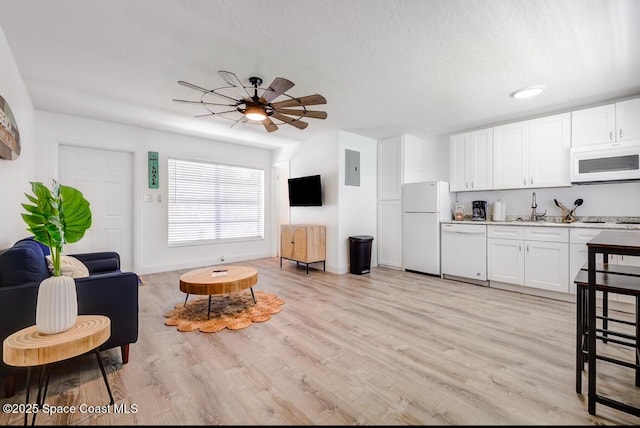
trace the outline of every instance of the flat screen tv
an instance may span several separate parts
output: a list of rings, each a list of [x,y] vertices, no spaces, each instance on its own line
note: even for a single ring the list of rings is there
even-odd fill
[[[290,178],[288,179],[289,201],[289,207],[314,206],[322,206],[322,196],[320,175],[313,175],[304,177]]]

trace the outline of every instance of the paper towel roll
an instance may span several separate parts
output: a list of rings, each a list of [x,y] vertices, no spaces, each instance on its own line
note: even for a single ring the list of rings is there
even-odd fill
[[[505,216],[506,218],[505,211],[505,204],[499,199],[494,203],[493,214],[493,221],[505,221]]]

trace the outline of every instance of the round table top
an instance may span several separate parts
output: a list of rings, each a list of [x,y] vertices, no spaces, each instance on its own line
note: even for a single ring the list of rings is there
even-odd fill
[[[108,317],[101,315],[79,315],[75,325],[63,332],[55,334],[46,334],[40,333],[35,325],[26,328],[16,332],[6,338],[3,343],[3,360],[7,365],[23,367],[43,365],[68,359],[88,352],[96,348],[108,340],[111,332],[111,323]]]
[[[257,283],[258,278],[258,274],[255,268],[244,266],[213,266],[190,271],[180,276],[180,289],[183,293],[202,295],[222,294],[239,291],[251,287]],[[215,272],[223,270],[227,272]]]

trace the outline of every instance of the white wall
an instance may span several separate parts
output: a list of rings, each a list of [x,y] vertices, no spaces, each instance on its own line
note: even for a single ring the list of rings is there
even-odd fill
[[[343,131],[333,131],[300,144],[290,161],[290,178],[320,174],[323,191],[323,207],[290,207],[291,223],[322,224],[326,226],[326,270],[341,274],[349,271],[348,237],[355,235],[374,235],[374,246],[377,220],[376,211],[377,144],[376,140]],[[360,152],[361,175],[359,187],[345,186],[345,148]],[[375,251],[372,251],[372,266],[376,266]]]
[[[29,235],[26,226],[20,215],[23,211],[20,204],[26,202],[25,192],[31,192],[30,181],[42,181],[45,176],[41,174],[39,155],[35,139],[35,110],[2,30],[0,27],[0,94],[8,104],[14,116],[20,135],[21,154],[14,160],[0,160],[0,199],[2,206],[0,213],[0,249],[9,247],[16,241]]]
[[[477,192],[458,192],[453,198],[465,203],[465,215],[471,215],[471,200],[486,200],[488,204],[488,214],[491,215],[493,211],[493,204],[499,197],[506,205],[506,216],[521,215],[528,218],[531,214],[532,192],[536,192],[537,212],[544,212],[545,208],[549,216],[561,216],[561,210],[554,204],[554,198],[569,208],[573,207],[576,199],[580,198],[584,200],[583,205],[576,209],[575,214],[579,217],[587,216],[592,217],[602,217],[629,216],[640,217],[640,182],[630,182],[628,183],[615,183],[580,185],[558,188],[501,190]]]
[[[271,151],[269,150],[117,124],[44,112],[37,112],[36,120],[37,130],[37,145],[46,158],[42,168],[46,177],[57,177],[58,159],[58,149],[61,144],[132,152],[134,165],[133,203],[134,209],[134,270],[141,274],[197,267],[221,263],[220,257],[224,255],[225,263],[265,257],[269,256],[272,237],[271,202]],[[170,156],[185,159],[192,159],[261,168],[265,170],[265,236],[263,240],[176,247],[167,247],[167,161]],[[160,189],[148,189],[148,151],[159,152]],[[144,203],[144,194],[153,195],[153,203]],[[160,194],[162,202],[157,201]]]
[[[338,273],[344,273],[349,271],[349,237],[357,235],[369,235],[374,237],[372,251],[371,266],[377,266],[377,250],[376,246],[377,216],[377,140],[342,131],[339,134],[338,156],[339,164],[339,210],[337,239],[338,253]],[[360,186],[345,186],[345,149],[356,151],[360,153]]]
[[[318,224],[326,226],[326,270],[333,272],[338,272],[338,256],[336,241],[338,229],[338,204],[339,200],[338,171],[338,162],[336,154],[338,150],[338,131],[327,133],[307,141],[300,143],[290,162],[290,177],[294,178],[304,176],[320,174],[323,197],[323,207],[290,207],[290,223],[295,224]]]

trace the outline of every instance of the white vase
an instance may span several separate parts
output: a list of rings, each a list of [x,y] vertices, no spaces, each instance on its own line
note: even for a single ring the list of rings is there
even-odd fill
[[[37,297],[36,316],[36,325],[39,332],[45,334],[53,334],[60,333],[69,329],[75,324],[78,315],[76,286],[73,278],[68,276],[53,276],[45,279],[40,284]]]

